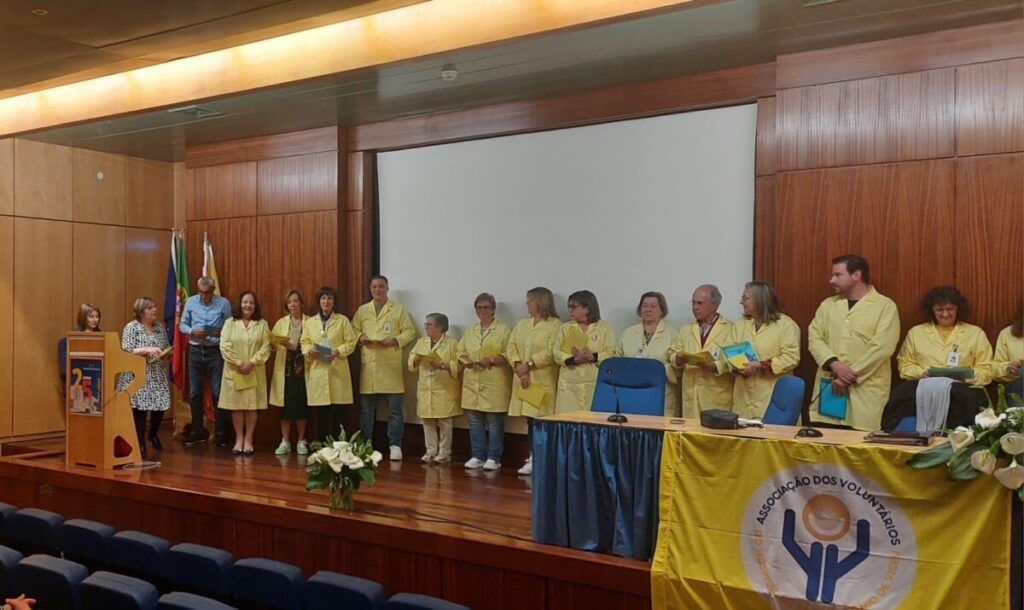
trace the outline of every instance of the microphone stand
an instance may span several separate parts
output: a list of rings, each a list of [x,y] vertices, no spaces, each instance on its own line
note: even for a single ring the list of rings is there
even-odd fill
[[[606,369],[615,400],[615,413],[606,418],[608,422],[620,424],[625,423],[628,421],[627,417],[621,413],[619,397],[618,398],[617,387],[614,382],[613,369],[609,367]]]

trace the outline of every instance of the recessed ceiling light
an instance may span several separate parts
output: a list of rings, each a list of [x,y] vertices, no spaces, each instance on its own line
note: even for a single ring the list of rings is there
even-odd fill
[[[31,13],[37,16],[44,16],[48,14],[48,10],[40,8],[35,8],[37,9],[32,9]]]

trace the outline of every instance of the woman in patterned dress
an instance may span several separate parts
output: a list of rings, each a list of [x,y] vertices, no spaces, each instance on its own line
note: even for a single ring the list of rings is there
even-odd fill
[[[162,323],[157,321],[157,308],[155,303],[150,297],[140,297],[135,302],[133,308],[135,318],[126,325],[122,333],[122,350],[147,358],[145,384],[130,399],[141,455],[145,459],[147,455],[145,434],[146,414],[150,413],[150,430],[148,439],[156,451],[163,448],[158,436],[158,431],[164,414],[170,407],[171,403],[166,361],[160,357],[165,349],[169,347],[166,329]]]

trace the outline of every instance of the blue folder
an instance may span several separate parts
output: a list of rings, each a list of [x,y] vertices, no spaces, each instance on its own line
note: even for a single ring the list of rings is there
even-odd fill
[[[831,385],[831,380],[823,377],[820,381],[819,402],[819,413],[821,414],[840,419],[845,419],[847,414],[847,395],[836,395],[832,392]]]

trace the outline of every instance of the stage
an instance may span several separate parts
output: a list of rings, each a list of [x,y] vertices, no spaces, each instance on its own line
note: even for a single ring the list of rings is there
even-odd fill
[[[305,492],[304,459],[293,454],[278,457],[267,448],[250,457],[235,457],[227,450],[207,446],[184,449],[167,434],[162,451],[150,451],[150,460],[161,463],[155,469],[100,472],[65,466],[61,440],[4,446],[0,464],[0,500],[22,507],[36,507],[58,512],[66,518],[85,518],[103,522],[120,529],[136,529],[176,542],[192,542],[224,548],[239,557],[268,557],[300,566],[307,577],[324,568],[381,582],[390,593],[410,592],[434,595],[479,609],[649,608],[650,602],[650,566],[644,562],[531,542],[530,478],[518,476],[508,465],[499,472],[466,471],[460,462],[444,465],[424,465],[414,455],[401,462],[382,461],[375,486],[359,490],[354,512],[328,510],[326,492]]]

